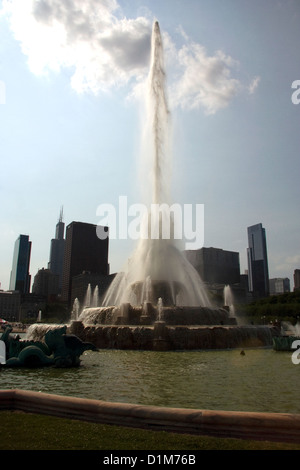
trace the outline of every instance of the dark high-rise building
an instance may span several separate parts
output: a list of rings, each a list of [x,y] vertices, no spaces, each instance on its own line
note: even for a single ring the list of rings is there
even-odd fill
[[[14,250],[12,268],[11,272],[9,289],[18,291],[24,294],[29,293],[30,289],[30,285],[31,277],[29,273],[30,260],[31,252],[31,242],[28,235],[20,235],[15,243]]]
[[[7,321],[20,321],[21,292],[13,291],[0,291],[0,317],[3,318]]]
[[[105,275],[109,274],[108,255],[108,250],[109,238],[102,240],[98,237],[96,231],[97,225],[79,222],[73,222],[66,227],[66,240],[64,260],[63,271],[62,294],[62,300],[68,302],[69,306],[71,302],[72,284],[72,278],[86,271],[92,274],[100,274]]]
[[[265,229],[263,228],[261,223],[248,227],[248,247],[247,251],[248,263],[248,271],[249,291],[253,293],[256,296],[261,297],[269,295],[269,278],[268,267],[267,246]]]
[[[58,294],[59,290],[58,286],[59,280],[59,276],[53,273],[48,269],[41,268],[35,276],[32,288],[32,293],[38,295],[46,297],[48,301],[55,300]]]
[[[240,270],[239,253],[228,251],[222,249],[210,247],[211,248],[203,248],[196,250],[187,250],[183,252],[188,260],[198,272],[202,280],[210,284],[235,284],[240,282]]]
[[[300,269],[295,269],[294,272],[294,291],[299,290],[300,290]]]
[[[62,287],[63,265],[64,254],[65,248],[64,229],[65,225],[63,221],[63,211],[61,208],[59,219],[56,228],[55,238],[51,240],[50,255],[50,259],[48,264],[48,268],[53,274],[58,275],[58,280],[59,278],[58,285],[60,292]]]

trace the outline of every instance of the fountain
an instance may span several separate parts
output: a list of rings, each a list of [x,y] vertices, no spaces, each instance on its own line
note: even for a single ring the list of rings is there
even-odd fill
[[[156,20],[153,25],[151,51],[151,65],[147,83],[146,106],[142,144],[142,165],[146,175],[141,179],[144,189],[151,174],[150,195],[147,206],[148,210],[141,223],[140,238],[132,255],[123,270],[116,275],[99,307],[89,284],[81,313],[73,305],[73,311],[77,312],[69,327],[70,331],[85,341],[91,342],[99,348],[140,349],[187,349],[224,348],[271,345],[273,331],[267,327],[256,328],[252,326],[242,327],[237,326],[236,320],[226,309],[212,305],[209,295],[198,273],[185,257],[177,244],[177,228],[174,217],[168,210],[171,200],[170,182],[171,182],[170,117],[165,88],[165,77],[162,41],[159,25]]]
[[[238,327],[234,315],[233,301],[226,298],[225,303],[229,308],[220,308],[212,305],[207,291],[199,275],[176,245],[174,220],[166,210],[166,205],[170,203],[171,159],[169,131],[170,113],[168,107],[165,89],[165,77],[162,41],[159,25],[156,20],[153,26],[151,52],[151,63],[147,89],[145,126],[143,138],[143,161],[147,174],[151,172],[151,197],[147,215],[141,223],[141,235],[136,248],[126,266],[114,279],[107,291],[101,306],[92,306],[90,286],[88,287],[85,306],[78,318],[71,326],[76,334],[83,335],[99,347],[107,347],[139,349],[186,349],[236,347],[240,345],[271,345],[273,331],[267,327]],[[169,237],[162,236],[163,227],[168,229]],[[230,286],[225,286],[224,295],[231,292]],[[162,208],[157,218],[157,209],[158,205]],[[147,165],[150,161],[150,170]]]
[[[164,305],[176,305],[176,295],[180,299],[181,305],[190,306],[211,306],[205,289],[197,272],[186,259],[177,247],[173,236],[175,227],[166,206],[171,202],[170,189],[171,152],[169,150],[169,130],[170,113],[168,108],[165,90],[165,76],[162,43],[158,21],[153,25],[151,64],[147,87],[145,121],[142,146],[142,164],[146,175],[142,178],[144,187],[147,175],[151,173],[150,198],[148,212],[141,224],[141,237],[136,248],[124,270],[116,276],[103,301],[102,306],[117,305],[128,302],[135,306],[142,305],[145,300],[156,304],[159,297],[163,299]],[[168,234],[165,239],[162,233],[164,228]],[[158,205],[161,211],[157,213]]]
[[[226,306],[229,310],[230,315],[234,317],[235,313],[234,300],[233,293],[231,288],[230,285],[225,285],[224,288],[223,292],[224,302],[224,306]]]
[[[166,206],[171,200],[169,185],[171,178],[170,171],[171,155],[169,149],[169,120],[170,114],[167,103],[165,88],[165,77],[162,42],[159,25],[156,20],[153,27],[151,64],[147,89],[145,129],[144,134],[143,165],[148,159],[152,176],[151,193],[151,202],[149,206],[147,215],[142,222],[141,233],[149,236],[141,237],[126,267],[115,278],[108,290],[100,307],[93,311],[95,316],[98,310],[99,317],[96,323],[107,322],[102,312],[107,312],[106,307],[116,306],[115,320],[124,324],[124,315],[130,323],[138,321],[137,316],[148,317],[151,325],[153,316],[149,305],[146,315],[144,305],[150,303],[154,306],[152,312],[156,319],[162,315],[163,308],[160,303],[170,310],[165,314],[173,324],[176,307],[182,307],[178,311],[182,317],[195,316],[195,310],[203,309],[203,315],[207,317],[211,308],[214,312],[213,320],[215,323],[216,311],[212,306],[200,276],[176,245],[176,241],[172,235],[175,229],[173,220],[167,212]],[[85,303],[86,307],[78,318],[85,323],[86,316],[91,314],[91,289],[88,285]],[[220,315],[220,321],[226,321],[226,312],[222,311]],[[162,229],[166,228],[170,236],[163,238]],[[163,209],[157,214],[157,205]],[[187,318],[182,318],[183,323],[187,323]],[[205,322],[212,323],[206,317]],[[133,317],[131,322],[129,316]]]

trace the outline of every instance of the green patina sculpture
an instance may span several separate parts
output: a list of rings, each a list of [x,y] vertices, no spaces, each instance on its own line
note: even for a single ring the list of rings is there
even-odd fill
[[[294,341],[298,340],[299,342],[300,338],[299,336],[285,335],[283,336],[279,336],[273,337],[273,349],[277,351],[292,351],[292,350],[297,348],[297,346],[293,346]]]
[[[51,329],[45,333],[44,342],[21,340],[19,336],[14,337],[10,335],[13,327],[7,326],[0,339],[5,343],[6,349],[6,363],[1,365],[5,367],[39,367],[44,366],[65,367],[76,367],[80,365],[80,357],[83,352],[87,350],[96,350],[96,347],[91,343],[81,341],[77,336],[66,334],[67,327],[65,325],[62,327]]]

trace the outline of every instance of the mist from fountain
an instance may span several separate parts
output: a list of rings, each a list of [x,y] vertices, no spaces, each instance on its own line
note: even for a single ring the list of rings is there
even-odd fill
[[[295,336],[300,337],[300,324],[299,320],[294,326],[291,322],[285,321],[283,322],[281,322],[281,330],[283,335],[287,335],[289,334]]]

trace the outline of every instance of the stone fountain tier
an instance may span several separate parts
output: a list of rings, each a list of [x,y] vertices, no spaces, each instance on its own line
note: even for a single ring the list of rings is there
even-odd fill
[[[179,350],[198,350],[205,349],[210,350],[221,349],[271,347],[274,336],[278,335],[278,329],[275,327],[261,326],[230,326],[214,325],[208,326],[183,326],[167,325],[162,321],[155,322],[153,326],[107,325],[85,325],[79,321],[74,321],[69,327],[69,331],[79,337],[84,341],[91,342],[99,349],[142,350],[164,351]]]
[[[115,325],[85,324],[80,321],[73,321],[67,326],[67,332],[80,338],[82,342],[92,343],[98,349],[145,350],[161,351],[182,350],[221,349],[271,347],[273,343],[273,338],[280,335],[280,331],[276,326],[230,325],[168,325],[163,321],[157,321],[152,325]],[[61,325],[34,324],[30,327],[29,338],[41,342],[48,330],[60,329]]]
[[[150,302],[144,302],[143,306],[138,307],[133,306],[129,303],[125,303],[118,307],[113,306],[107,307],[85,308],[77,319],[86,325],[151,325],[158,320],[162,320],[168,325],[236,325],[236,319],[230,316],[227,308],[193,307],[187,307],[173,306],[163,307],[159,313],[158,308]]]
[[[189,307],[163,307],[159,313],[158,308],[148,301],[141,307],[135,307],[128,303],[123,304],[119,307],[108,307],[88,308],[84,309],[78,320],[71,323],[68,329],[84,341],[92,342],[100,349],[161,350],[159,351],[176,350],[218,349],[257,347],[272,347],[273,337],[280,334],[277,327],[259,326],[241,326],[237,325],[236,319],[230,316],[227,308]]]

